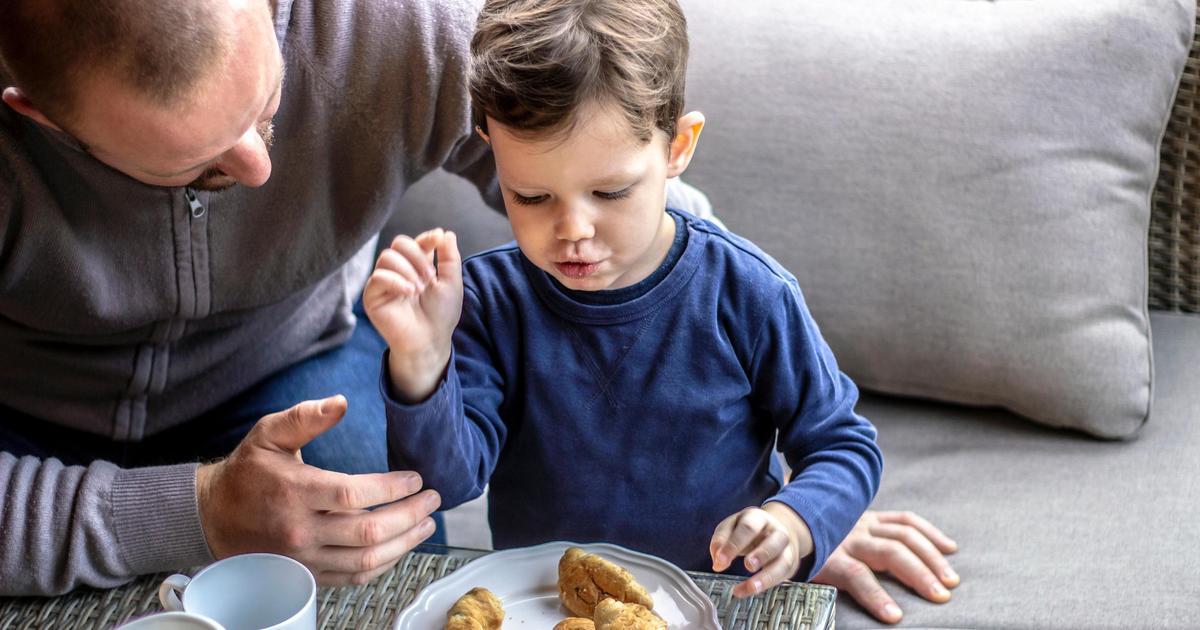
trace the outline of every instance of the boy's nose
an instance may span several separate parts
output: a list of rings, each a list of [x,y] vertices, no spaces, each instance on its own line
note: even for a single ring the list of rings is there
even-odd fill
[[[555,237],[561,240],[576,241],[591,239],[595,233],[594,225],[590,213],[586,208],[572,207],[566,207],[560,212],[556,224]]]

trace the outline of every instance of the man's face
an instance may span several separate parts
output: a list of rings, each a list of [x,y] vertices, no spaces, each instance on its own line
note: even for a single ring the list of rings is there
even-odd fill
[[[268,151],[272,140],[271,119],[279,108],[282,86],[282,62],[267,3],[251,2],[235,7],[227,21],[231,47],[225,59],[213,61],[214,67],[191,100],[178,107],[167,108],[151,101],[123,83],[99,73],[80,86],[79,105],[69,130],[95,158],[143,183],[159,186],[189,186],[204,190],[220,190],[238,183],[253,187],[263,185],[272,173]]]
[[[668,143],[665,133],[656,130],[651,141],[643,144],[634,134],[625,118],[613,108],[590,105],[579,111],[579,122],[566,138],[531,139],[516,135],[492,118],[488,120],[491,144],[508,215],[516,239],[526,258],[570,289],[583,290],[615,289],[630,286],[649,276],[665,257],[674,236],[674,222],[665,211],[665,185],[668,174]]]

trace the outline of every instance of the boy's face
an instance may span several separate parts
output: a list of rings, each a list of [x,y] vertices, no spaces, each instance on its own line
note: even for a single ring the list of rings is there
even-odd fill
[[[516,135],[492,118],[488,120],[491,144],[509,218],[517,242],[528,259],[570,289],[599,290],[629,287],[650,275],[664,259],[674,238],[674,222],[664,209],[666,180],[682,171],[688,160],[674,160],[674,144],[658,129],[649,143],[639,141],[622,115],[615,108],[589,104],[580,111],[578,123],[568,136],[531,139]]]

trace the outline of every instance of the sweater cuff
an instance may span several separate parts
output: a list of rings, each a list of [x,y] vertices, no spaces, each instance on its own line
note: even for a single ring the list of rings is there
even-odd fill
[[[119,548],[131,571],[136,574],[182,569],[214,561],[201,527],[196,487],[196,473],[199,463],[118,470],[111,488],[111,500],[113,523]]]

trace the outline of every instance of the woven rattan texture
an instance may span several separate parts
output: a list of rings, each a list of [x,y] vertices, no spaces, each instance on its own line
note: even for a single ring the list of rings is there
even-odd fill
[[[467,562],[467,558],[417,552],[409,554],[393,569],[366,585],[358,587],[322,588],[319,594],[319,627],[328,630],[371,628],[391,628],[400,610],[411,602],[422,588]],[[142,577],[123,587],[107,591],[85,589],[57,598],[0,598],[0,630],[30,629],[111,628],[130,619],[161,611],[157,598],[157,587],[167,573]],[[790,582],[748,600],[734,600],[730,592],[736,581],[702,574],[692,574],[694,580],[718,607],[722,626],[727,630],[824,630],[832,625],[836,591],[826,586]]]
[[[1200,194],[1200,130],[1197,107],[1200,103],[1200,55],[1198,40],[1194,38],[1162,144],[1159,176],[1153,197],[1149,241],[1149,304],[1152,309],[1192,312],[1200,312]],[[1196,17],[1200,23],[1200,11]]]

